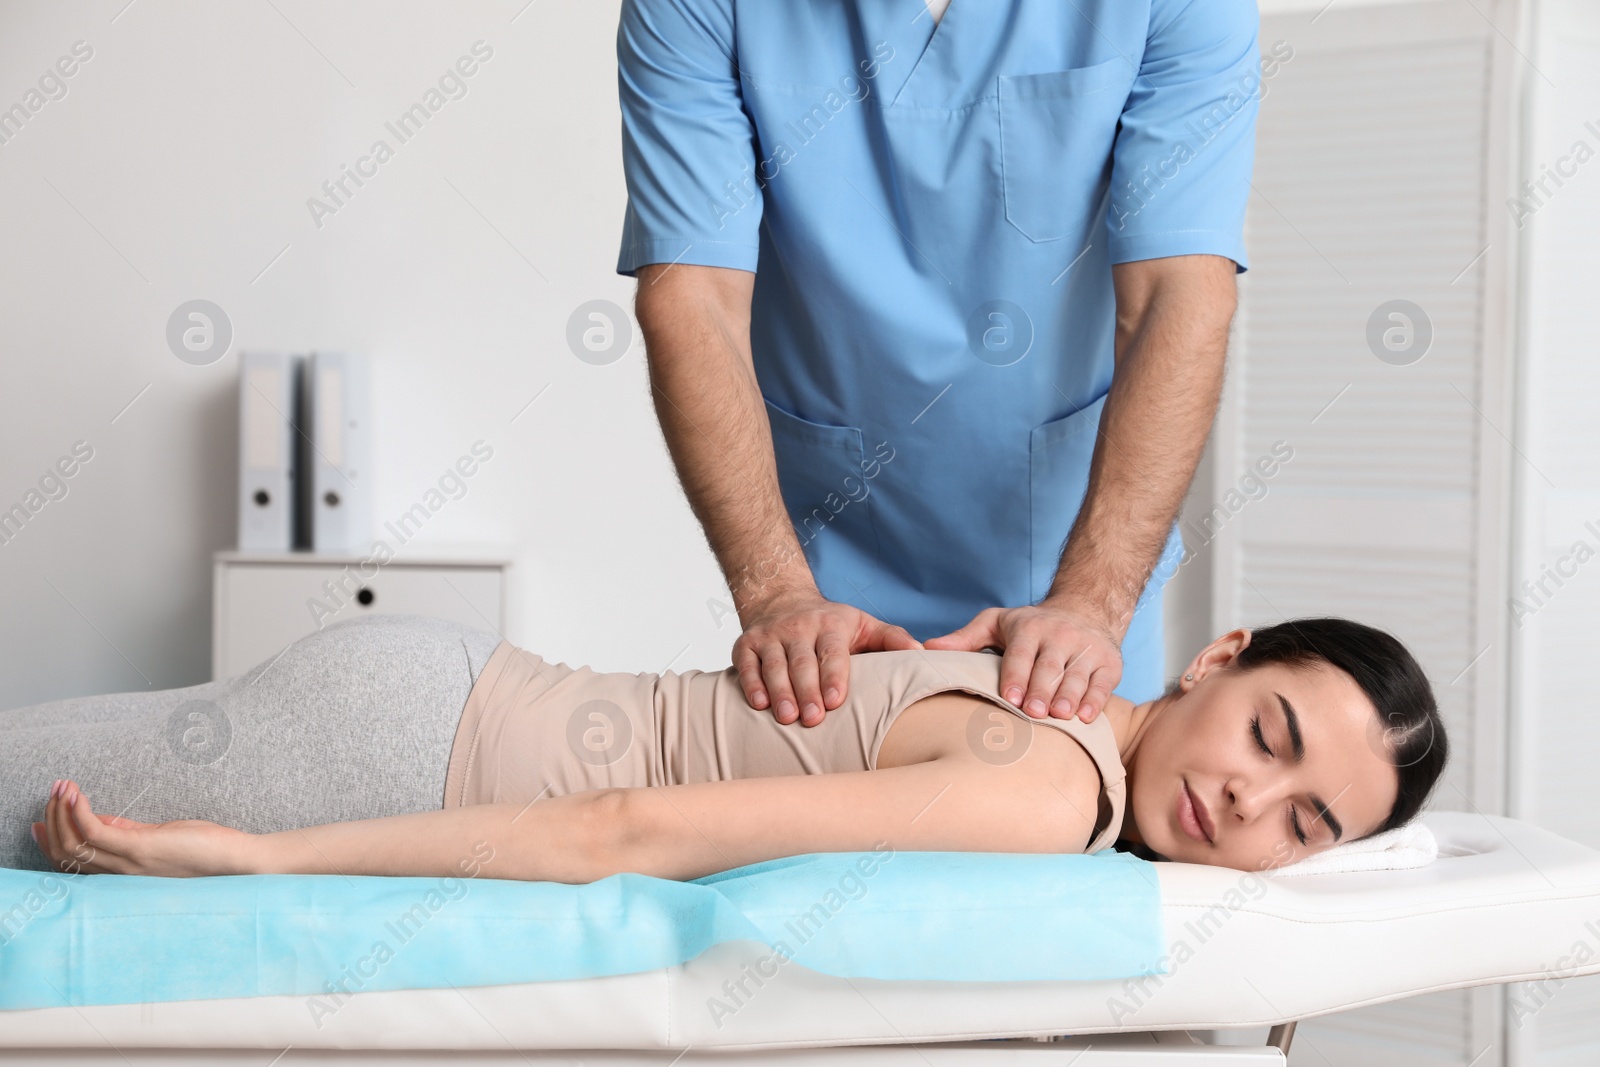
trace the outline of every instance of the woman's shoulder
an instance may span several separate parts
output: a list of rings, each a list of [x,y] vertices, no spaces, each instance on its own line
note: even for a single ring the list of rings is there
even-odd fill
[[[1002,654],[930,649],[865,653],[852,657],[854,671],[857,659],[899,681],[905,700],[890,726],[879,753],[879,766],[951,756],[974,757],[1001,767],[1019,761],[1029,749],[1033,750],[1032,766],[1049,765],[1049,775],[1070,802],[1098,808],[1095,837],[1101,840],[1109,822],[1121,823],[1125,774],[1112,727],[1103,714],[1087,724],[1076,718],[1035,718],[1003,698],[999,691]]]
[[[1019,710],[961,690],[934,692],[909,704],[892,722],[878,750],[876,766],[882,768],[937,762],[962,766],[1024,806],[1055,812],[1059,809],[1082,816],[1085,839],[1074,848],[1086,847],[1112,818],[1114,805],[1107,787],[1111,768],[1102,768],[1085,739],[1071,730],[1051,729],[1050,720],[1037,720]],[[1071,818],[1060,826],[1074,825]]]

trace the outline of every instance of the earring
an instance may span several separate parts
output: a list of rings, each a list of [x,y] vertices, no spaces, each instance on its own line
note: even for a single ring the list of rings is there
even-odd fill
[[[1192,672],[1191,674],[1185,674],[1184,679],[1187,680],[1192,680],[1193,678]]]

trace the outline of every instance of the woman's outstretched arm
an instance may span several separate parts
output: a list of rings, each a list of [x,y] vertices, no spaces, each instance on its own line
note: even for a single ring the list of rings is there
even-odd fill
[[[879,770],[593,791],[517,804],[478,805],[254,835],[193,820],[152,826],[96,816],[72,787],[47,807],[45,850],[57,867],[91,872],[173,875],[279,873],[456,876],[469,872],[497,878],[585,883],[624,871],[685,880],[769,859],[814,852],[897,850],[1028,852],[1076,852],[1086,847],[1094,825],[1100,778],[1087,753],[1064,733],[1041,729],[1024,758],[1000,767],[964,754]],[[806,812],[806,819],[774,819],[772,812]]]
[[[71,873],[115,873],[182,877],[229,874],[294,873],[440,876],[483,873],[499,878],[536,878],[571,882],[592,880],[621,828],[612,816],[616,803],[606,798],[613,791],[598,791],[542,800],[530,805],[482,805],[320,825],[257,835],[198,819],[152,824],[93,813],[89,800],[69,781],[62,781],[48,800],[44,822],[34,824],[34,836],[53,867]]]

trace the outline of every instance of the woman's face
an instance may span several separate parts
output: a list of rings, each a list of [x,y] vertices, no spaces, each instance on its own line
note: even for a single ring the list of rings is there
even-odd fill
[[[1257,870],[1281,866],[1373,832],[1388,816],[1398,795],[1398,774],[1387,757],[1376,709],[1352,678],[1330,665],[1293,669],[1274,664],[1243,671],[1226,669],[1249,641],[1249,630],[1235,630],[1211,643],[1185,670],[1194,678],[1180,683],[1182,690],[1154,715],[1134,752],[1128,769],[1129,805],[1137,834],[1149,848],[1172,860]]]

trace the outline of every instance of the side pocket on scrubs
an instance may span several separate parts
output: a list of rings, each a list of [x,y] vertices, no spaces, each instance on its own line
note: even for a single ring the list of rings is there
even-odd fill
[[[1030,434],[1030,534],[1031,556],[1030,602],[1036,602],[1048,592],[1070,529],[1086,495],[1091,461],[1105,399],[1104,395],[1077,411],[1034,428]]]
[[[1032,241],[1051,241],[1075,235],[1086,240],[1089,222],[1097,215],[1112,165],[1111,152],[1122,111],[1137,71],[1129,61],[1119,56],[1104,63],[1061,71],[998,77],[999,138],[1005,218]]]
[[[876,576],[879,544],[871,518],[874,464],[880,461],[865,452],[860,428],[814,423],[766,401],[781,492],[795,531],[823,595],[839,602],[855,603],[859,594],[848,578],[863,590]]]

